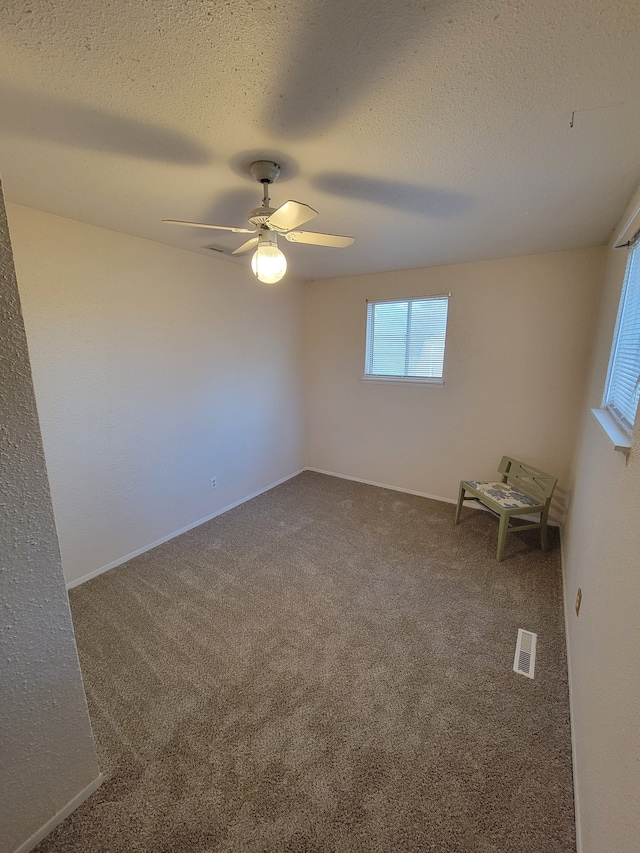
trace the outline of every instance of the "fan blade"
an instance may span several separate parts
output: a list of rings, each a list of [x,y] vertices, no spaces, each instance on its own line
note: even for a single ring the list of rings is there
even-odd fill
[[[232,252],[233,255],[239,254],[248,251],[257,245],[259,241],[259,237],[253,237],[248,240],[243,244]]]
[[[301,243],[331,247],[346,247],[350,245],[354,242],[354,237],[301,231],[290,231],[284,235],[287,240],[296,243]]]
[[[163,223],[185,226],[211,229],[218,230],[228,231],[236,233],[256,233],[256,229],[248,229],[239,227],[215,225],[185,221],[167,219],[163,219]]]
[[[288,200],[281,206],[267,219],[265,224],[270,228],[278,232],[285,232],[297,227],[318,215],[317,211],[305,204],[292,200]]]

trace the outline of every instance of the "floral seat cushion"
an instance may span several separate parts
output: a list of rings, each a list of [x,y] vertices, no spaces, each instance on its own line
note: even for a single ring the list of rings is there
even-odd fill
[[[508,509],[516,509],[528,507],[538,507],[544,504],[544,499],[536,498],[519,491],[505,483],[499,482],[471,481],[465,481],[465,485],[468,485],[472,489],[488,497],[503,508]]]

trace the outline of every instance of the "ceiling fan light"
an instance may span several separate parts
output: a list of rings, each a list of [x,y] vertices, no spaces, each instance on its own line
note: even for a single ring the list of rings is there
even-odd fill
[[[254,275],[262,282],[266,284],[274,284],[281,280],[286,272],[287,266],[286,257],[274,242],[265,242],[260,243],[252,258],[251,264]]]

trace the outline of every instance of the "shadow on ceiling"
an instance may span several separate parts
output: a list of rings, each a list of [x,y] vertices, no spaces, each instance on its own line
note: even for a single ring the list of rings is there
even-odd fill
[[[293,43],[281,46],[279,53],[283,70],[274,82],[274,96],[264,114],[264,128],[277,135],[298,138],[308,136],[331,124],[367,93],[379,87],[388,76],[401,74],[400,58],[413,48],[418,49],[420,38],[430,26],[434,14],[440,10],[442,2],[408,2],[390,7],[389,3],[372,0],[310,0],[299,7],[300,22]]]
[[[396,181],[390,181],[341,173],[326,173],[314,176],[311,182],[314,187],[329,194],[349,199],[353,199],[394,208],[408,213],[441,218],[454,217],[468,210],[472,203],[471,197],[463,193],[431,187],[423,187]]]
[[[61,144],[83,149],[127,155],[143,159],[190,165],[204,165],[212,160],[211,152],[182,134],[148,123],[95,109],[54,97],[41,95],[9,86],[0,86],[0,111],[3,131],[18,136],[49,140]]]

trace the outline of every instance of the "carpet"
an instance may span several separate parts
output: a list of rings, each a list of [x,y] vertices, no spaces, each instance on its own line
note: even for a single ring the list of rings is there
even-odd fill
[[[558,531],[551,531],[552,551],[541,553],[536,532],[509,534],[503,563],[494,560],[498,522],[488,513],[465,508],[460,525],[453,526],[455,506],[307,471],[268,492],[70,591],[75,630],[104,785],[36,847],[37,853],[136,853],[366,853],[575,853],[570,733]],[[518,627],[538,633],[536,676],[533,681],[511,671]]]

